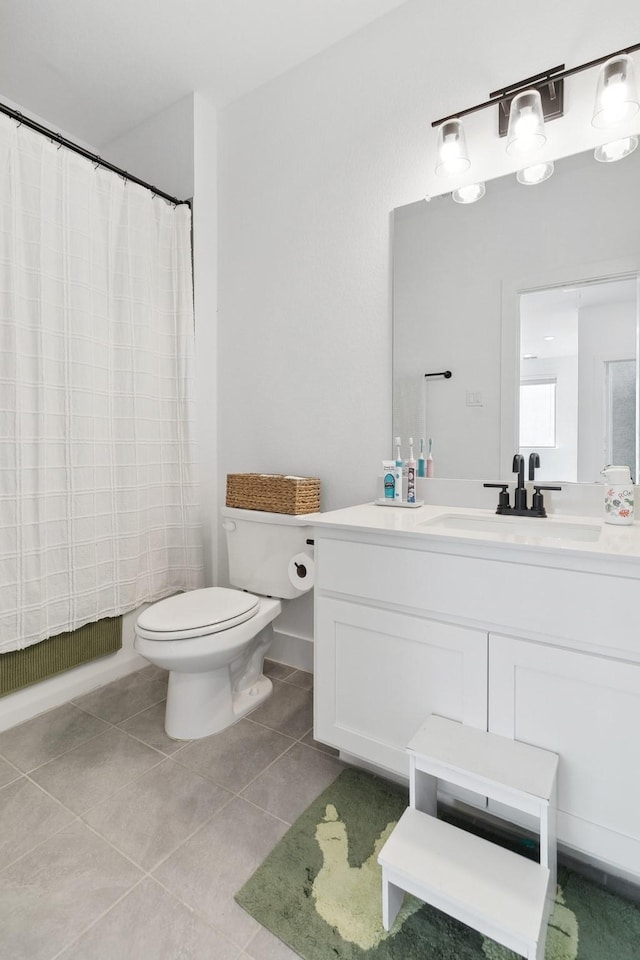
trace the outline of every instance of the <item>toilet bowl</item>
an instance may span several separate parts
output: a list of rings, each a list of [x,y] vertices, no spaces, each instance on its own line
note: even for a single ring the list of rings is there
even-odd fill
[[[263,675],[263,662],[273,637],[272,623],[282,611],[281,599],[291,599],[311,590],[313,583],[313,562],[308,554],[308,527],[303,518],[224,508],[224,527],[228,542],[230,580],[244,589],[210,587],[179,594],[154,603],[137,618],[133,648],[152,663],[170,671],[165,716],[165,730],[174,740],[197,739],[221,731],[254,709],[272,693],[272,682]],[[262,594],[250,592],[252,583]],[[297,562],[304,555],[306,563]]]

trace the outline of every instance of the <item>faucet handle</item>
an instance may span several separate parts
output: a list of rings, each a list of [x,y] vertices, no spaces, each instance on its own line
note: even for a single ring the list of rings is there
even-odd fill
[[[504,483],[489,483],[487,482],[482,485],[487,488],[497,488],[501,491],[498,497],[498,511],[503,507],[509,508],[510,502],[508,488],[508,484]]]
[[[532,500],[532,510],[537,516],[546,517],[546,510],[544,506],[543,496],[541,490],[560,491],[562,488],[556,485],[547,485],[533,484],[534,494]]]

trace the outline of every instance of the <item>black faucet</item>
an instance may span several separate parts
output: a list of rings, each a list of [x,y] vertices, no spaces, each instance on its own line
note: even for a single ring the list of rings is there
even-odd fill
[[[517,485],[514,492],[514,506],[510,507],[508,484],[494,483],[484,483],[483,486],[500,488],[500,491],[496,513],[502,515],[537,517],[542,518],[547,516],[541,491],[545,490],[558,491],[563,489],[559,486],[552,486],[537,484],[533,485],[534,492],[531,507],[527,509],[527,493],[524,477],[524,457],[520,454],[515,454],[513,460],[512,469],[518,476]],[[529,458],[529,481],[534,481],[535,469],[540,466],[540,458],[538,453],[532,452]]]
[[[513,459],[512,469],[518,476],[518,480],[514,498],[514,510],[527,510],[527,492],[525,487],[524,474],[524,457],[520,454],[516,454]]]
[[[529,457],[529,467],[528,478],[530,482],[533,482],[535,478],[535,469],[540,467],[540,458],[538,453],[532,452]]]

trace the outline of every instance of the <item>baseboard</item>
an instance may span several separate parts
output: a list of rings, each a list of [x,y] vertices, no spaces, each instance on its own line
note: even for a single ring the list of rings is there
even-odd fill
[[[270,649],[267,655],[268,659],[289,665],[308,672],[313,672],[313,640],[301,636],[274,630],[274,638]]]

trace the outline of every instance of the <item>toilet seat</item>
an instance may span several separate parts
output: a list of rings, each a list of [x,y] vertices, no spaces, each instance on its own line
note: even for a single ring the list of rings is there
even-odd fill
[[[136,623],[136,633],[145,639],[161,641],[188,639],[222,632],[250,619],[257,613],[260,603],[259,596],[236,589],[214,587],[190,591],[170,597],[153,604],[141,614]]]

